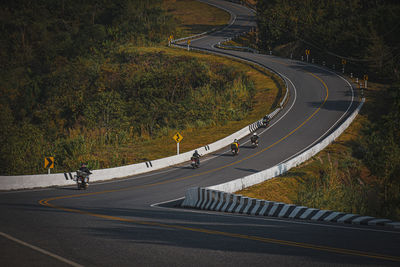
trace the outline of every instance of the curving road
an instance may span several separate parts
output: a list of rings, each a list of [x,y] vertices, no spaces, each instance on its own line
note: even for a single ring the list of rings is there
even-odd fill
[[[272,122],[271,126],[262,132],[260,145],[256,150],[246,147],[246,139],[241,141],[244,145],[238,157],[232,157],[224,149],[204,159],[200,169],[192,170],[186,164],[143,175],[102,183],[92,184],[88,191],[79,191],[72,187],[54,188],[0,193],[0,266],[7,266],[159,266],[255,266],[368,265],[399,265],[400,232],[387,230],[378,227],[352,226],[249,216],[181,209],[174,206],[174,202],[167,205],[159,203],[181,198],[188,187],[214,185],[265,169],[290,158],[320,139],[339,125],[358,104],[350,84],[332,72],[300,62],[270,56],[231,51],[222,51],[223,53],[248,59],[275,70],[284,76],[289,86],[290,97],[285,108]],[[208,0],[213,4],[223,7],[235,15],[230,27],[192,42],[193,47],[222,52],[212,47],[216,42],[254,26],[254,15],[247,9],[229,2]]]

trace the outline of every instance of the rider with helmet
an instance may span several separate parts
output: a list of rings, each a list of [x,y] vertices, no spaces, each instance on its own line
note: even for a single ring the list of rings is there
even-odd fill
[[[254,132],[252,137],[251,138],[251,142],[254,144],[258,144],[258,141],[259,137],[256,132]]]
[[[265,115],[262,120],[262,124],[265,126],[267,126],[269,122],[269,116],[267,115]]]
[[[237,139],[234,139],[234,141],[231,145],[231,150],[234,150],[237,154],[239,151],[239,143]]]
[[[77,172],[77,179],[78,179],[82,182],[78,183],[78,187],[83,184],[85,184],[86,188],[85,186],[85,190],[88,185],[89,185],[89,175],[92,174],[92,173],[87,166],[86,163],[82,163],[81,166]]]
[[[88,168],[86,164],[87,163],[82,163],[80,169],[79,167],[79,171],[87,173],[87,175],[88,175],[92,174]]]
[[[197,164],[200,165],[200,160],[199,159],[201,155],[199,154],[197,150],[195,150],[192,156],[192,157],[196,159]]]

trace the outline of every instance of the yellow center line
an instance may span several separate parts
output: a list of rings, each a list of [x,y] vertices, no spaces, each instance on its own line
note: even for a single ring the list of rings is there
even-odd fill
[[[156,186],[179,181],[185,180],[191,178],[200,176],[218,171],[237,164],[254,157],[267,150],[275,146],[290,136],[297,131],[302,127],[312,118],[318,113],[327,100],[329,95],[328,92],[328,88],[324,81],[317,76],[309,72],[308,73],[318,79],[323,84],[326,89],[326,96],[323,102],[318,109],[313,112],[309,117],[293,130],[283,137],[269,146],[251,155],[231,163],[223,166],[206,171],[187,176],[150,184],[137,186],[128,187],[120,189],[108,190],[104,191],[87,193],[81,194],[71,195],[56,197],[45,199],[49,201],[61,199],[72,198],[76,197],[97,195],[101,194],[117,192],[125,191],[133,189],[137,189]]]
[[[400,262],[400,257],[369,252],[360,251],[348,249],[338,248],[320,245],[316,245],[307,243],[275,239],[263,237],[232,233],[214,230],[191,227],[180,225],[174,225],[162,223],[138,220],[107,215],[100,214],[84,211],[78,209],[66,208],[54,205],[49,203],[44,199],[40,204],[68,212],[78,213],[83,215],[87,215],[102,219],[126,222],[143,225],[157,227],[172,229],[182,230],[201,233],[228,237],[249,240],[265,243],[276,244],[280,245],[310,249],[341,254],[386,260],[395,261]]]
[[[312,118],[318,113],[327,100],[329,95],[328,87],[321,78],[310,72],[305,71],[320,81],[326,89],[326,96],[323,102],[309,117],[293,130],[285,136],[280,139],[269,146],[247,157],[227,165],[197,174],[145,185],[128,187],[121,189],[110,190],[80,194],[55,197],[43,199],[39,201],[41,205],[69,212],[110,220],[121,221],[150,226],[156,226],[166,228],[183,230],[208,234],[256,241],[265,243],[269,243],[295,247],[305,248],[342,254],[387,260],[396,261],[400,261],[400,257],[379,254],[354,250],[317,245],[305,243],[254,236],[205,229],[190,227],[179,225],[173,225],[155,222],[144,221],[125,218],[89,212],[77,209],[67,208],[48,203],[51,201],[86,196],[90,196],[108,193],[125,191],[133,189],[145,188],[179,181],[202,175],[208,174],[234,165],[251,158],[269,149],[286,139],[302,127]]]

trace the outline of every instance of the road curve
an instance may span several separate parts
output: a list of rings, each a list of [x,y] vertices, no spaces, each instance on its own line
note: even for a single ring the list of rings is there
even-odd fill
[[[193,171],[185,164],[150,173],[115,181],[92,184],[88,191],[79,191],[72,187],[68,187],[0,193],[0,265],[5,266],[71,266],[232,266],[357,265],[398,265],[400,261],[399,253],[400,235],[398,231],[389,231],[378,227],[350,226],[241,215],[180,209],[156,204],[182,197],[186,189],[193,186],[207,186],[221,183],[265,169],[290,158],[322,138],[340,124],[358,104],[350,84],[336,74],[318,67],[295,61],[270,56],[223,50],[223,53],[248,59],[275,70],[284,76],[289,86],[290,96],[287,105],[273,121],[271,127],[262,132],[259,149],[252,149],[246,146],[246,139],[238,157],[231,157],[224,148],[205,159],[199,169]],[[192,46],[217,52],[222,52],[212,47],[216,42],[245,30],[254,25],[254,15],[246,8],[229,2],[208,0],[208,2],[222,7],[234,14],[235,19],[230,27],[192,42]]]

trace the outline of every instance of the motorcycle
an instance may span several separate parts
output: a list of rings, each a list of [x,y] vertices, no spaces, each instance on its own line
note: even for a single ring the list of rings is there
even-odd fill
[[[86,190],[89,185],[89,174],[85,172],[78,170],[77,171],[75,177],[76,183],[77,181],[77,186],[79,190],[82,189]]]
[[[262,121],[262,127],[267,128],[268,124],[269,124],[269,120],[265,118],[263,118]]]
[[[259,144],[258,140],[251,139],[251,141],[253,148],[259,147],[258,146],[258,142]]]
[[[199,159],[195,157],[191,157],[191,165],[193,169],[198,168],[199,168],[200,163]]]
[[[237,147],[235,144],[231,144],[231,152],[233,156],[238,155],[239,151],[238,145]]]

